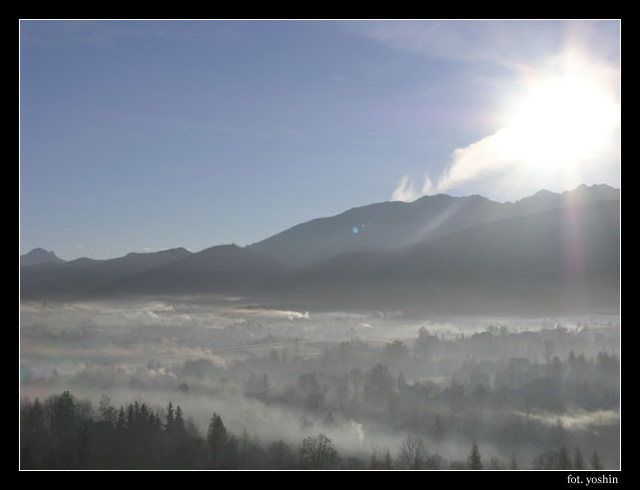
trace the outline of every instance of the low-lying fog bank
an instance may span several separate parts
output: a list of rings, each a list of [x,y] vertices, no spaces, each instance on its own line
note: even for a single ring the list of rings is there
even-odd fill
[[[352,455],[368,464],[373,455],[388,451],[398,459],[410,436],[422,438],[431,454],[437,454],[456,468],[455,462],[466,461],[473,441],[477,442],[486,466],[506,467],[516,459],[518,468],[541,468],[563,448],[589,456],[596,451],[606,469],[619,468],[620,386],[620,317],[608,314],[543,318],[459,317],[409,317],[399,312],[328,312],[296,311],[245,304],[239,299],[203,301],[186,298],[115,303],[22,303],[20,315],[20,396],[31,401],[69,390],[74,396],[91,400],[96,405],[105,395],[115,408],[141,400],[164,417],[168,402],[179,405],[194,427],[205,436],[213,411],[221,415],[227,430],[235,434],[248,434],[266,443],[281,440],[297,449],[304,438],[324,433],[343,456]]]

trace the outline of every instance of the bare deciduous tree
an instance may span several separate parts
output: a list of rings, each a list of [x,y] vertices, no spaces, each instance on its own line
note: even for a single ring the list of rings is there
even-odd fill
[[[300,452],[300,462],[302,467],[306,469],[313,469],[320,470],[337,468],[340,458],[331,440],[322,433],[315,437],[308,437],[303,440]]]

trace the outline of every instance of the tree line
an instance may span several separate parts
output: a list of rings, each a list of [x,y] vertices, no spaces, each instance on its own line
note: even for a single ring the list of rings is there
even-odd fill
[[[184,413],[180,406],[169,402],[165,408],[154,408],[138,400],[118,408],[114,407],[108,397],[103,396],[96,408],[89,399],[79,399],[68,391],[41,400],[24,398],[20,406],[20,469],[25,470],[133,470],[137,469],[158,470],[174,469],[189,470],[377,470],[431,469],[438,470],[525,469],[602,469],[598,452],[584,456],[578,446],[571,449],[563,445],[554,450],[543,451],[528,465],[522,466],[514,453],[510,461],[504,462],[494,457],[487,459],[482,457],[479,445],[473,441],[466,459],[448,460],[430,449],[425,439],[418,435],[407,435],[393,456],[389,449],[373,447],[368,457],[341,453],[328,436],[320,433],[302,438],[298,445],[279,440],[263,442],[245,432],[239,435],[227,430],[220,413],[213,411],[205,435]]]

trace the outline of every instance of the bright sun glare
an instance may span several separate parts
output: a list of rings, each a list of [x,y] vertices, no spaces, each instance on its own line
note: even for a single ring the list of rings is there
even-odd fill
[[[601,183],[619,164],[621,115],[618,89],[612,86],[615,80],[606,68],[598,69],[593,66],[585,68],[567,69],[564,76],[541,76],[536,73],[526,72],[530,79],[525,92],[520,94],[503,121],[502,127],[493,134],[453,152],[452,161],[434,185],[427,175],[422,194],[446,191],[469,181],[490,177],[500,187],[511,190],[534,189],[564,190],[586,183]],[[415,200],[416,193],[405,175],[392,196],[394,200]]]
[[[509,125],[503,129],[500,139],[501,149],[507,156],[533,166],[537,173],[578,172],[582,161],[592,157],[605,147],[611,136],[611,130],[618,124],[620,113],[619,104],[596,84],[588,79],[572,76],[549,80],[535,86],[519,105]]]

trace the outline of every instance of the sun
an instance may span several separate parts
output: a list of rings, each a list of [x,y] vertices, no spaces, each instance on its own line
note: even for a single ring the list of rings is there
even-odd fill
[[[510,120],[499,136],[499,144],[503,157],[525,163],[531,171],[541,173],[579,173],[581,164],[596,155],[610,143],[613,129],[619,124],[620,114],[620,105],[605,90],[594,81],[581,76],[565,76],[536,83],[519,103]]]

